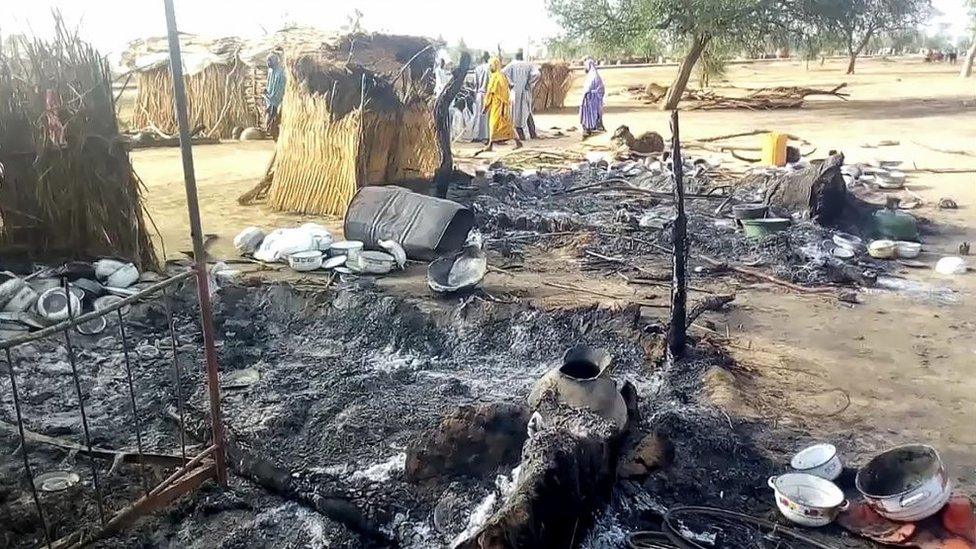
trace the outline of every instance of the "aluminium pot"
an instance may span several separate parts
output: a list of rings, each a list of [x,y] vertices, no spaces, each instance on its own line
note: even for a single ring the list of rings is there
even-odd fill
[[[316,250],[310,250],[290,254],[288,257],[289,266],[295,271],[304,272],[316,270],[322,267],[323,259],[323,252]]]
[[[947,502],[952,493],[952,482],[937,451],[929,445],[914,444],[894,448],[876,456],[865,466],[858,471],[855,482],[857,488],[872,508],[883,517],[900,522],[915,522],[936,514]]]
[[[347,259],[346,266],[356,272],[367,274],[385,274],[390,272],[393,268],[395,264],[395,259],[392,255],[382,252],[368,250],[360,252],[353,257]]]

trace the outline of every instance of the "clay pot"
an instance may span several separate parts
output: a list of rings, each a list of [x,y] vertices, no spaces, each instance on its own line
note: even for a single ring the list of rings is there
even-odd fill
[[[618,432],[623,430],[627,422],[627,407],[616,383],[609,375],[610,356],[603,349],[594,349],[584,345],[578,345],[569,349],[564,355],[561,365],[552,369],[537,382],[529,397],[529,404],[533,409],[537,408],[543,396],[548,391],[552,389],[560,403],[576,409],[588,409],[615,425]]]

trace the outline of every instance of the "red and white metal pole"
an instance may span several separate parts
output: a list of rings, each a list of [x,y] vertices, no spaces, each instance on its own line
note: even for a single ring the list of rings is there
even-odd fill
[[[188,211],[194,255],[194,267],[196,271],[201,326],[203,335],[205,363],[210,403],[216,477],[220,485],[226,485],[225,452],[223,428],[220,409],[219,369],[217,359],[207,269],[191,145],[191,139],[187,111],[187,103],[178,35],[173,0],[163,0],[167,26],[171,73],[173,82],[175,108],[178,124]]]

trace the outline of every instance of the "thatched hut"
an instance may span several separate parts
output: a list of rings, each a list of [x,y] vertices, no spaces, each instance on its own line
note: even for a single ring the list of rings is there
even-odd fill
[[[440,153],[437,147],[432,108],[433,91],[430,71],[434,61],[434,47],[424,38],[375,34],[352,34],[313,44],[294,44],[284,49],[288,76],[282,110],[282,120],[273,169],[274,177],[268,196],[270,205],[275,209],[305,213],[343,215],[351,198],[361,186],[431,179],[440,161]]]
[[[182,33],[180,37],[188,104],[188,116],[191,127],[204,127],[203,134],[209,137],[231,138],[235,127],[257,126],[261,119],[261,106],[255,98],[260,96],[260,90],[255,83],[255,71],[240,56],[245,43],[237,38],[207,39]],[[131,125],[141,129],[148,128],[165,135],[175,135],[178,130],[173,103],[173,89],[169,66],[168,42],[165,36],[131,41],[122,56],[122,65],[134,74],[138,90]]]
[[[572,75],[568,63],[550,62],[540,64],[540,79],[533,91],[533,105],[536,111],[541,111],[558,109],[563,107],[572,81]]]
[[[127,152],[119,138],[110,70],[103,56],[59,25],[55,41],[19,40],[0,52],[0,255],[3,259],[52,260],[115,256],[132,260],[145,269],[156,262],[141,202],[141,184],[134,173]]]

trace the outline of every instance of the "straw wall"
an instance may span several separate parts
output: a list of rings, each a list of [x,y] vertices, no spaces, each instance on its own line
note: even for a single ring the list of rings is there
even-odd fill
[[[565,63],[543,63],[540,67],[541,77],[533,92],[533,105],[535,110],[540,111],[558,109],[564,106],[569,89],[572,80],[569,65]]]
[[[203,125],[206,129],[203,134],[212,137],[231,138],[233,127],[247,127],[257,125],[260,119],[255,115],[254,99],[249,100],[251,89],[251,70],[242,64],[238,63],[234,65],[212,64],[196,74],[184,77],[187,92],[189,121],[191,128]],[[137,128],[152,128],[169,135],[177,134],[178,128],[173,106],[172,78],[166,65],[138,73],[137,79],[138,91],[132,124]]]
[[[402,104],[388,81],[360,67],[336,67],[305,57],[290,62],[282,113],[281,133],[277,142],[273,182],[268,197],[271,207],[278,210],[342,216],[356,191],[363,185],[397,183],[406,180],[431,179],[440,159],[434,128],[432,108],[425,101],[415,101],[408,107]]]
[[[34,261],[49,261],[114,256],[132,260],[143,268],[153,266],[156,260],[143,212],[141,185],[132,168],[128,154],[119,139],[109,66],[100,54],[59,26],[54,42],[23,42],[0,53],[0,224],[0,258],[18,257]]]
[[[391,160],[387,177],[389,181],[432,179],[440,161],[440,152],[436,144],[437,140],[432,107],[424,102],[417,102],[404,109],[400,116],[398,141],[394,156]]]
[[[302,93],[300,84],[289,78],[286,87],[286,94],[283,101],[282,122],[276,148],[274,180],[268,198],[271,207],[278,210],[312,213],[341,215],[358,188],[361,170],[359,160],[362,111],[356,110],[337,120],[332,119],[325,96]]]

